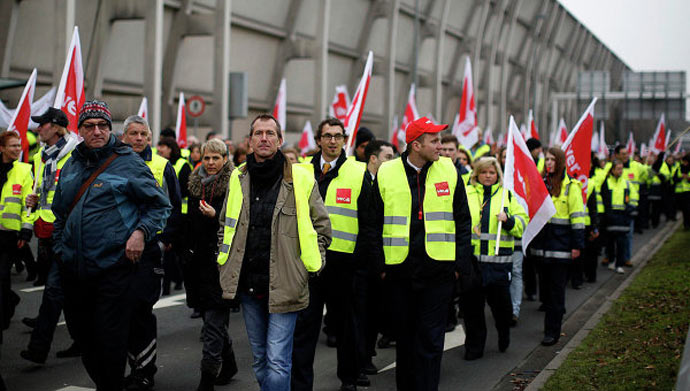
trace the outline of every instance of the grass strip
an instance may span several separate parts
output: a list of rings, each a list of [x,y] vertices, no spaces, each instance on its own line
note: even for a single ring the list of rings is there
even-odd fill
[[[586,338],[568,357],[561,367],[550,377],[544,387],[547,391],[574,390],[670,390],[674,388],[690,319],[690,231],[677,230],[654,256]]]

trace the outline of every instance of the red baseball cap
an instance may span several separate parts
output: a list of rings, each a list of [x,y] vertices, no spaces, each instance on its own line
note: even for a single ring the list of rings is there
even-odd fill
[[[415,120],[408,124],[406,131],[406,143],[409,144],[410,143],[425,133],[437,133],[444,130],[448,128],[447,124],[436,125],[428,117],[422,117]]]

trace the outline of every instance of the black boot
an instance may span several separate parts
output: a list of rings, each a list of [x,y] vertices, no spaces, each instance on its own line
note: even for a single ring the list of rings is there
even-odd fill
[[[197,391],[214,391],[214,385],[216,378],[216,374],[211,372],[203,371],[201,373],[201,378],[198,388],[197,386]]]
[[[221,369],[215,381],[215,385],[227,385],[235,374],[238,372],[238,369],[233,349],[231,345],[230,345],[226,352],[223,352],[223,361]]]

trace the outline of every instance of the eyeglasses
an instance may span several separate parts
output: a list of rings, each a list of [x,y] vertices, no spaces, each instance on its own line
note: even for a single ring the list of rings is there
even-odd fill
[[[261,137],[272,138],[277,137],[278,135],[275,131],[271,130],[265,131],[259,130],[255,130],[252,135],[252,137],[263,138]]]
[[[329,140],[341,141],[344,139],[344,135],[342,134],[322,134],[321,136],[321,140],[324,141],[331,141]]]
[[[110,129],[110,125],[106,122],[101,122],[97,123],[86,123],[82,125],[86,131],[92,131],[97,127],[102,130],[108,130]]]

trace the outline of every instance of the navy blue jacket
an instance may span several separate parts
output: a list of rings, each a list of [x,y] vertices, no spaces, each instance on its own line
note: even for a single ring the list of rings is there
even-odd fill
[[[111,135],[109,142],[102,148],[88,149],[82,141],[74,150],[71,157],[61,171],[52,207],[55,218],[53,238],[55,242],[54,249],[66,269],[81,276],[96,274],[124,260],[126,243],[133,231],[138,229],[142,231],[147,242],[151,241],[165,225],[172,209],[167,196],[158,185],[149,169],[144,162],[129,146],[118,141]],[[69,208],[83,183],[105,162],[112,153],[119,155],[91,184],[68,216]]]

